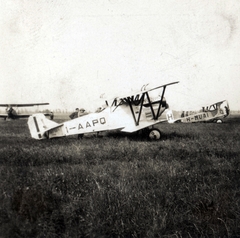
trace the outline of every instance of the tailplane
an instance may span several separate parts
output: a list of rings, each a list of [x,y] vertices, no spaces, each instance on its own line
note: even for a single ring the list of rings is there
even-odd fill
[[[28,125],[32,138],[40,140],[49,138],[49,131],[55,128],[63,127],[62,126],[62,124],[59,124],[46,118],[44,115],[45,114],[38,113],[30,116],[28,120]]]

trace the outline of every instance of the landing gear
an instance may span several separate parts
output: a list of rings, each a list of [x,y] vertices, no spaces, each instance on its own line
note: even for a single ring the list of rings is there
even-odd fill
[[[222,123],[224,122],[220,119],[216,120],[216,123]]]
[[[153,128],[149,130],[148,133],[148,139],[153,140],[159,140],[161,138],[161,134],[160,130],[156,129],[157,128]]]
[[[141,130],[140,135],[143,137],[141,138],[146,138],[152,141],[156,140],[160,140],[161,136],[161,133],[159,129],[155,128],[145,128]]]

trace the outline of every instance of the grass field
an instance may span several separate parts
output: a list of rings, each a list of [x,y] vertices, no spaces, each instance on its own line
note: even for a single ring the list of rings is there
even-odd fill
[[[76,136],[51,140],[37,141],[31,138],[27,126],[27,120],[7,121],[0,121],[0,167],[1,173],[0,180],[1,184],[0,201],[0,237],[178,237],[240,237],[240,117],[231,116],[222,124],[169,124],[165,123],[158,126],[164,134],[161,141],[152,142],[132,136],[105,136],[98,138],[89,135],[79,141]],[[62,120],[56,117],[57,122]]]

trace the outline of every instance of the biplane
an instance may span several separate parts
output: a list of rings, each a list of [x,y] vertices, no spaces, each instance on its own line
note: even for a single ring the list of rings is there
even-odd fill
[[[33,114],[22,114],[18,112],[18,107],[27,107],[43,105],[49,105],[49,103],[32,103],[30,104],[0,104],[0,107],[6,107],[6,113],[4,114],[0,114],[0,118],[4,118],[4,120],[8,119],[12,119],[27,118]],[[49,116],[52,120],[53,118],[53,113],[51,112],[47,113],[44,113],[45,116]]]
[[[170,85],[176,84],[177,82],[170,83],[147,90],[144,86],[141,91],[118,97],[109,100],[105,100],[105,108],[99,112],[91,113],[59,124],[53,121],[48,120],[43,114],[34,114],[28,118],[28,125],[32,138],[40,140],[49,138],[48,139],[73,135],[82,135],[88,133],[117,130],[121,132],[130,133],[144,131],[144,135],[153,140],[158,140],[161,136],[161,131],[153,126],[166,120],[167,119],[161,120],[160,117],[164,111],[169,107],[164,96],[166,88]],[[152,100],[151,92],[159,89],[161,91],[157,99]]]
[[[223,122],[223,118],[225,118],[230,114],[230,110],[229,105],[227,100],[224,100],[201,108],[200,110],[196,111],[182,111],[181,115],[179,115],[175,120],[174,118],[174,114],[172,110],[169,110],[166,114],[167,119],[169,123],[176,123],[180,122],[185,123],[206,122],[210,122],[221,123]]]

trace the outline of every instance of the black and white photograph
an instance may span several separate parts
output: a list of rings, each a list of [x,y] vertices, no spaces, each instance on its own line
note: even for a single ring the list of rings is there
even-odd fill
[[[126,238],[151,237],[173,238],[194,237],[240,237],[240,33],[240,0],[201,1],[181,0],[129,0],[0,0],[0,193],[0,238],[50,238],[87,237],[91,238],[120,237]]]

